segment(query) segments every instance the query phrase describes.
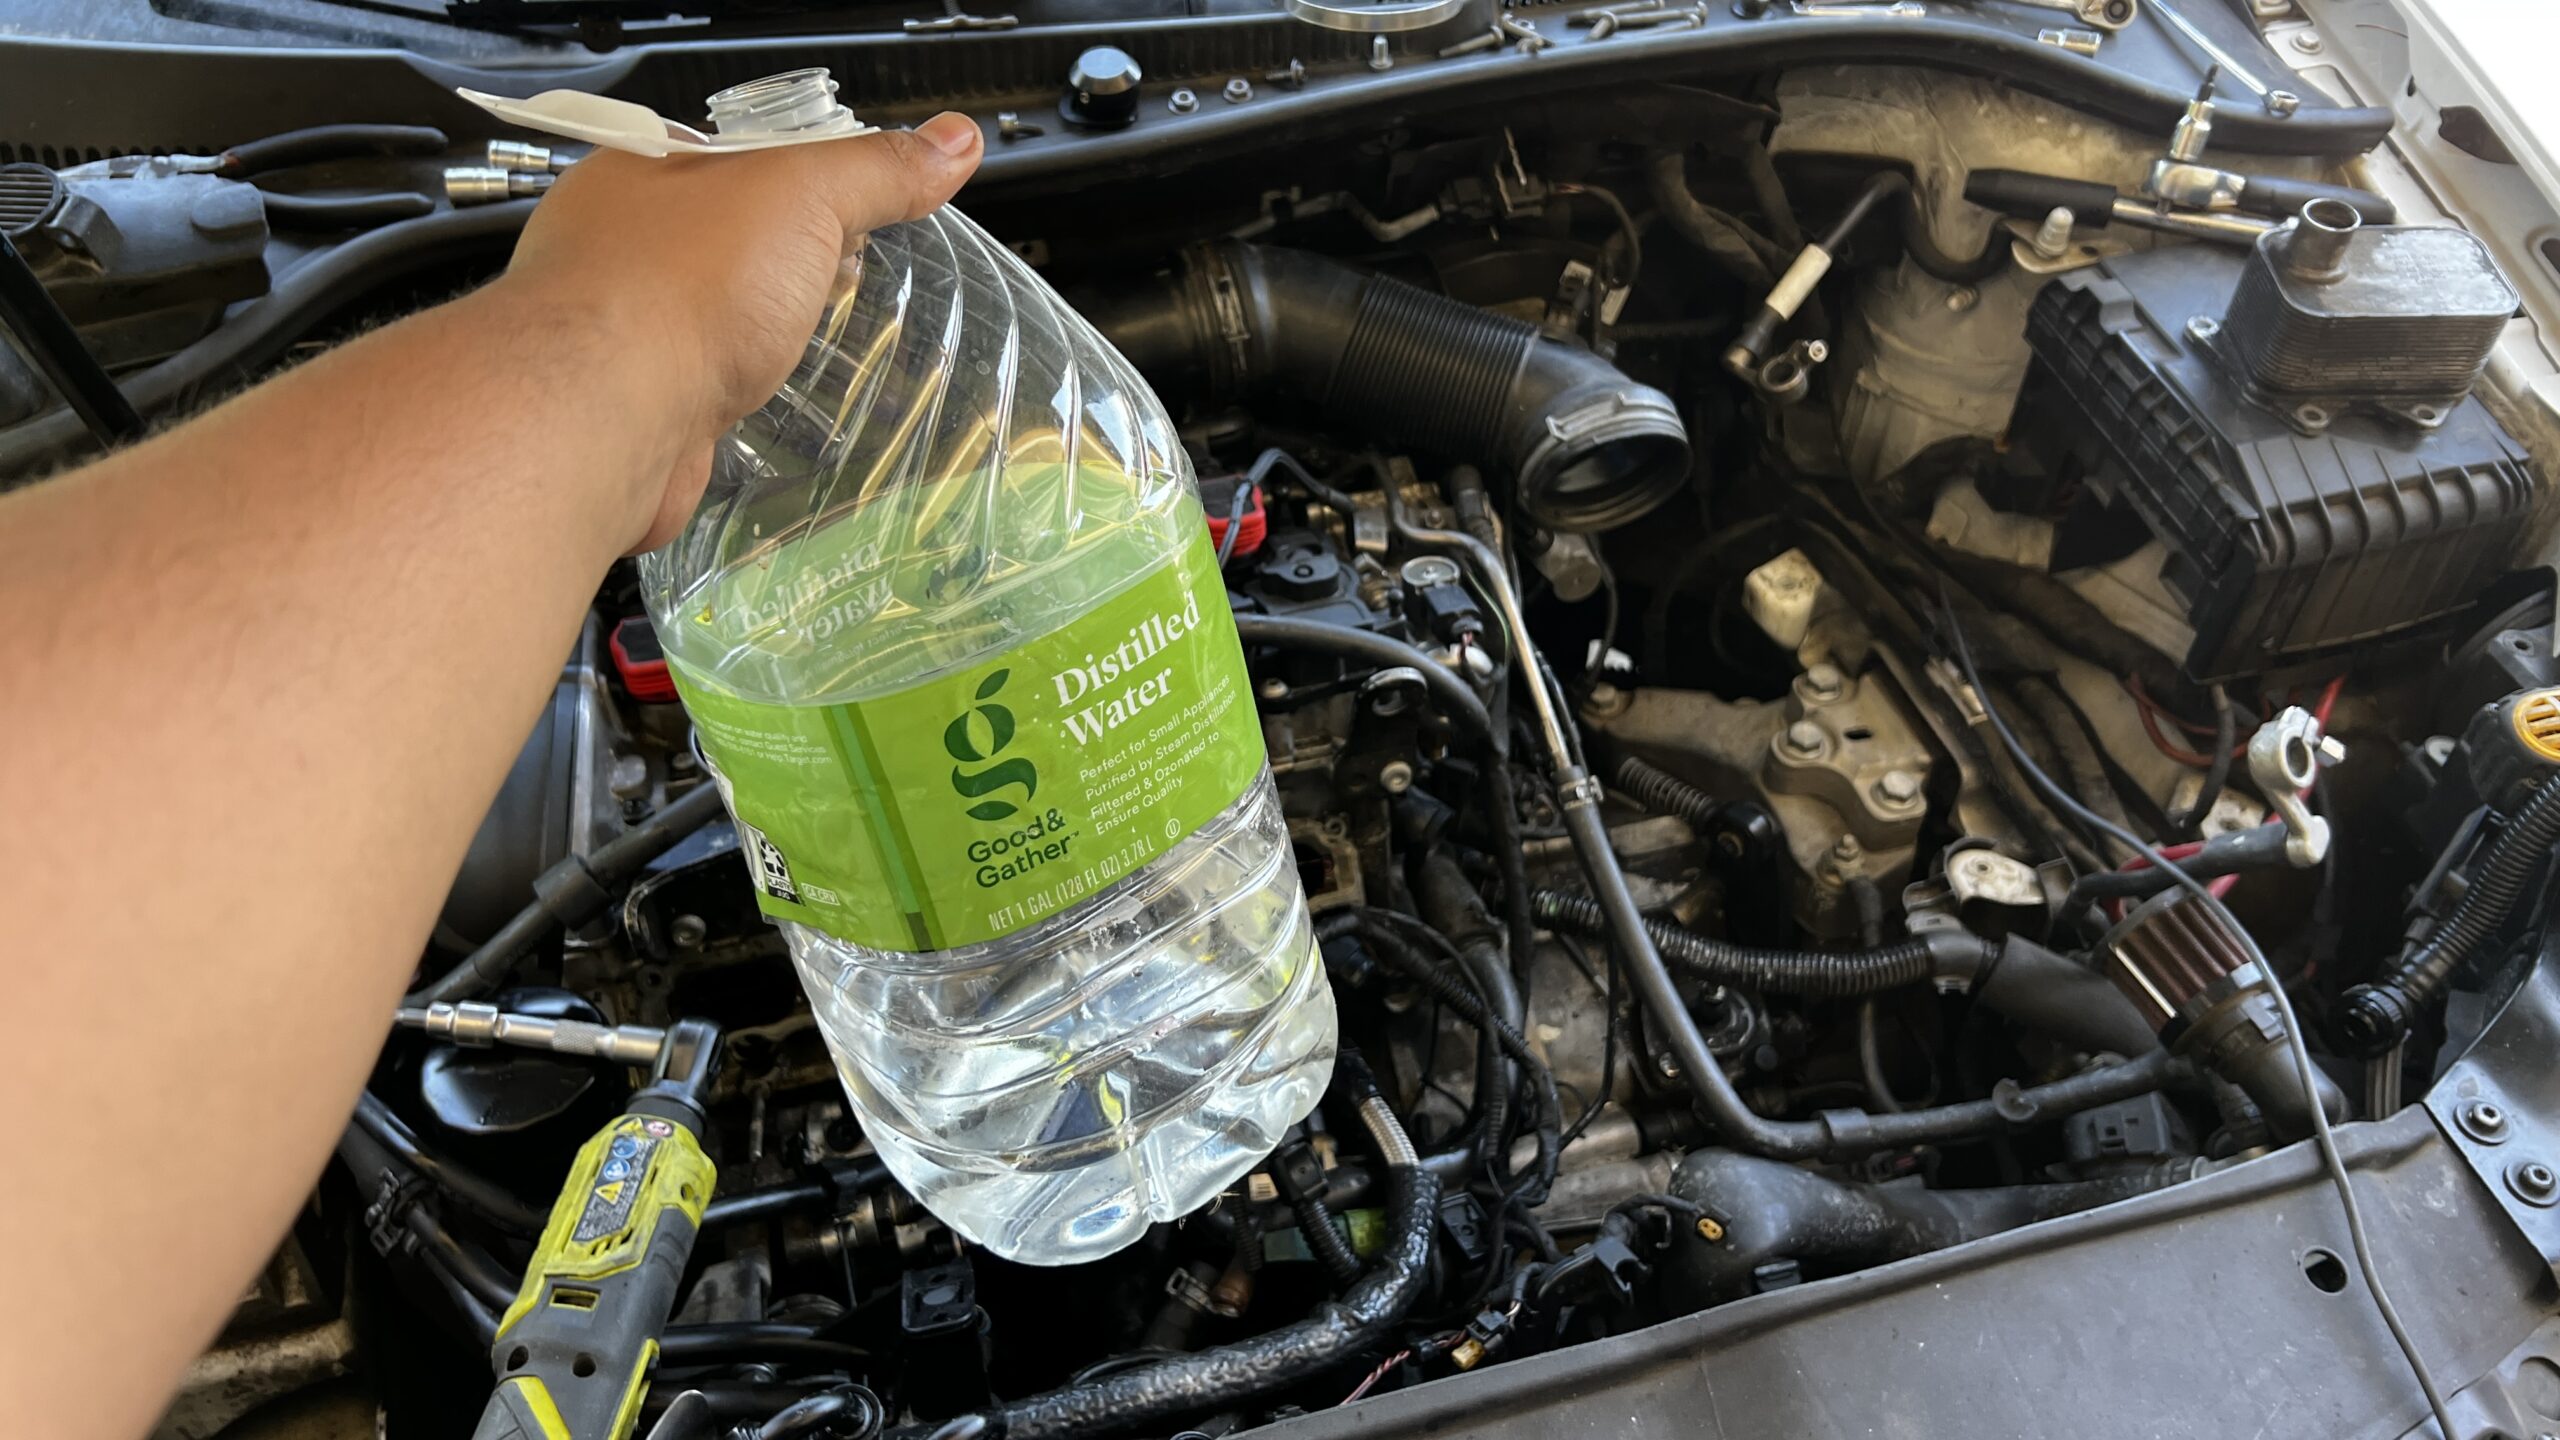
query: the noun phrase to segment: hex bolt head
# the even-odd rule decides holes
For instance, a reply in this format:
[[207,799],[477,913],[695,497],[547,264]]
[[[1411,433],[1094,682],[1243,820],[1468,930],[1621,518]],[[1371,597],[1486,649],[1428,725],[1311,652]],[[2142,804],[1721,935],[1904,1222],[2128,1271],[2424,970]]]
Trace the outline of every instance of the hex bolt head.
[[1187,114],[1193,112],[1198,107],[1198,98],[1195,92],[1187,88],[1178,88],[1168,96],[1167,105],[1171,112],[1177,114]]
[[699,916],[685,912],[672,918],[669,927],[669,939],[677,949],[688,951],[699,949],[707,940],[707,923]]
[[1225,100],[1229,103],[1242,103],[1252,98],[1253,90],[1251,83],[1242,76],[1230,78],[1226,83],[1222,93]]
[[1821,754],[1827,745],[1827,735],[1821,727],[1810,721],[1801,720],[1789,725],[1782,738],[1783,747],[1791,754],[1810,757]]
[[2462,1104],[2456,1112],[2457,1125],[2475,1141],[2486,1144],[2501,1144],[2509,1137],[2510,1125],[2503,1108],[2487,1100],[2475,1099]]
[[[1289,684],[1277,677],[1272,677],[1262,680],[1257,688],[1261,698],[1275,701],[1285,698],[1289,692]],[[1189,92],[1177,92],[1178,96]]]
[[1802,679],[1807,698],[1825,702],[1838,700],[1846,692],[1846,678],[1837,667],[1827,662],[1818,662],[1804,670]]
[[1863,858],[1863,849],[1855,837],[1844,833],[1836,841],[1830,852],[1831,859],[1843,865],[1854,864]]
[[1952,288],[1945,298],[1945,308],[1952,313],[1967,313],[1980,302],[1980,290],[1968,285]]
[[1302,60],[1292,58],[1285,67],[1265,72],[1264,79],[1269,82],[1283,84],[1292,89],[1303,88],[1307,78],[1307,68]]
[[1382,788],[1390,794],[1404,794],[1411,786],[1414,779],[1413,769],[1408,762],[1399,759],[1390,761],[1382,766],[1378,774],[1378,780]]
[[2521,1159],[2506,1169],[2505,1179],[2509,1189],[2519,1200],[2539,1208],[2547,1208],[2560,1201],[2560,1176],[2546,1163],[2530,1159]]
[[1908,770],[1894,768],[1879,778],[1874,787],[1874,797],[1886,805],[1899,808],[1916,803],[1921,797],[1923,787],[1921,777]]

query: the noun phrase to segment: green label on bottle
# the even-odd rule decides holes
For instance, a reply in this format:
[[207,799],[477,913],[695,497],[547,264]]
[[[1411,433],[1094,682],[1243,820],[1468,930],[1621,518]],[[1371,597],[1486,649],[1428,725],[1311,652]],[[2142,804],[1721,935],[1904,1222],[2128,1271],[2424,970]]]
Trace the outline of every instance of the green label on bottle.
[[1264,752],[1233,618],[1205,532],[1180,556],[1064,627],[1020,644],[978,665],[868,700],[809,707],[737,699],[670,665],[707,756],[725,783],[763,911],[878,950],[930,951],[992,940],[1064,910],[1154,860],[1237,800],[1261,770]]

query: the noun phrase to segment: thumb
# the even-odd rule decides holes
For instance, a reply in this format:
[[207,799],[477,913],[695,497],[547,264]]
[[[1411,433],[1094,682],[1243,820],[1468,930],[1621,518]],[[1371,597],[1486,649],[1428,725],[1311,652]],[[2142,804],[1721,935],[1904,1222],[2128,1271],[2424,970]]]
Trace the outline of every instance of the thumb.
[[976,169],[983,156],[983,136],[975,120],[956,112],[943,112],[912,131],[884,131],[834,144],[807,146],[803,153],[811,160],[809,181],[815,197],[835,213],[849,238],[885,225],[920,218],[947,202]]

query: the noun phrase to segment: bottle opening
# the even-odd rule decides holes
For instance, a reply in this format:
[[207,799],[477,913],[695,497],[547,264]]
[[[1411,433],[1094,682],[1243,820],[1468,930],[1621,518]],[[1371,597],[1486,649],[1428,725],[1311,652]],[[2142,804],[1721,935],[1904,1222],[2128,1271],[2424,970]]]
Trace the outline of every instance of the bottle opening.
[[707,99],[709,118],[720,135],[731,136],[793,133],[851,122],[851,113],[835,99],[839,87],[826,69],[811,67],[749,81],[717,92]]

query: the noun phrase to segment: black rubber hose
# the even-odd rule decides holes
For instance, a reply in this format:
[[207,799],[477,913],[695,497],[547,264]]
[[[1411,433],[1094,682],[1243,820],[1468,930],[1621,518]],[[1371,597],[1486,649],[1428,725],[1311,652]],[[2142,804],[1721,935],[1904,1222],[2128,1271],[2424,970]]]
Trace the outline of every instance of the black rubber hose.
[[600,912],[611,902],[612,892],[633,878],[652,860],[724,812],[718,786],[706,782],[650,815],[647,819],[584,856],[570,854],[549,867],[532,882],[537,899],[506,922],[497,933],[446,974],[405,999],[403,1005],[416,1006],[474,998],[501,982],[514,965],[556,926],[576,925]]
[[1333,1281],[1337,1289],[1346,1289],[1356,1283],[1361,1273],[1361,1266],[1350,1242],[1336,1226],[1333,1213],[1321,1193],[1307,1192],[1292,1198],[1291,1203],[1299,1222],[1300,1234],[1309,1251]]
[[1407,667],[1418,672],[1432,700],[1443,716],[1470,734],[1480,748],[1493,744],[1494,726],[1483,701],[1459,677],[1408,643],[1375,632],[1303,619],[1238,613],[1235,617],[1241,641],[1246,645],[1305,651],[1380,668]]
[[[1757,992],[1824,998],[1861,996],[1916,983],[1941,972],[1929,939],[1913,938],[1875,949],[1854,951],[1780,950],[1737,945],[1661,921],[1647,920],[1644,928],[1663,957],[1701,978]],[[1588,938],[1609,939],[1614,931],[1602,904],[1591,896],[1549,889],[1532,891],[1533,910],[1541,924]],[[1949,948],[1968,943],[1980,952],[1986,943],[1968,934],[1934,943]]]
[[270,225],[278,229],[329,230],[359,230],[414,219],[433,213],[437,206],[431,198],[418,192],[389,192],[356,196],[282,194],[262,192],[263,207]]
[[[1525,1007],[1513,968],[1505,965],[1497,941],[1499,931],[1454,858],[1443,848],[1434,848],[1413,869],[1415,904],[1428,924],[1453,944],[1487,1010],[1515,1034],[1525,1026]],[[1518,1084],[1519,1068],[1493,1043],[1477,1046],[1475,1092],[1483,1114],[1475,1157],[1478,1164],[1499,1166],[1508,1155],[1508,1098]]]
[[796,1181],[715,1199],[705,1208],[702,1229],[767,1220],[801,1210],[831,1206],[848,1197],[866,1194],[889,1185],[892,1177],[884,1164],[876,1159],[860,1159],[834,1167],[823,1177]]
[[1763,238],[1737,218],[1700,201],[1687,182],[1686,151],[1659,153],[1648,162],[1649,187],[1658,209],[1675,231],[1710,257],[1729,274],[1755,292],[1766,291],[1794,251]]
[[430,127],[386,124],[334,124],[289,131],[230,147],[219,155],[215,173],[227,178],[239,179],[305,164],[367,156],[433,155],[445,152],[450,142],[443,131]]
[[2157,1048],[2125,1064],[2100,1067],[2050,1084],[2024,1088],[2003,1080],[1989,1099],[1879,1116],[1856,1110],[1828,1111],[1812,1121],[1773,1121],[1749,1110],[1697,1028],[1629,891],[1599,814],[1597,788],[1579,775],[1560,776],[1564,820],[1640,999],[1660,1029],[1702,1113],[1725,1145],[1778,1159],[1834,1158],[1877,1150],[1939,1143],[2021,1127],[2155,1090],[2184,1068]]
[[1543,336],[1534,325],[1306,252],[1225,242],[1190,252],[1171,282],[1084,296],[1077,306],[1139,369],[1161,384],[1202,381],[1205,401],[1224,404],[1267,389],[1286,394],[1322,413],[1328,427],[1482,466],[1509,481],[1512,495],[1529,518],[1554,531],[1600,531],[1635,520],[1689,484],[1691,447],[1674,402],[1587,349]]
[[2169,817],[2170,828],[2174,834],[2195,835],[2225,790],[2238,741],[2236,719],[2226,688],[2217,683],[2209,691],[2216,715],[2213,748],[2205,774],[2193,803],[2180,813]]
[[766,1322],[725,1322],[668,1327],[661,1335],[661,1362],[668,1366],[704,1364],[722,1360],[759,1359],[798,1361],[817,1366],[849,1367],[872,1357],[864,1347],[822,1339],[816,1327]]
[[449,1232],[428,1206],[412,1205],[402,1220],[424,1249],[434,1254],[449,1272],[477,1299],[501,1312],[516,1300],[520,1285],[489,1256],[465,1244]]
[[[1416,1166],[1397,1165],[1385,1177],[1388,1241],[1367,1275],[1339,1300],[1321,1304],[1310,1317],[1252,1338],[1198,1353],[1167,1357],[1151,1365],[1042,1395],[995,1406],[985,1413],[989,1432],[1009,1440],[1059,1440],[1132,1430],[1159,1429],[1174,1418],[1245,1404],[1325,1372],[1386,1341],[1420,1295],[1429,1266],[1439,1186]],[[932,1427],[914,1427],[906,1434],[932,1434]]]
[[1971,1190],[1936,1190],[1909,1183],[1871,1184],[1832,1179],[1797,1166],[1722,1150],[1691,1151],[1674,1173],[1672,1190],[1716,1219],[1723,1231],[1714,1243],[1683,1240],[1662,1261],[1662,1294],[1676,1309],[1695,1309],[1752,1293],[1752,1271],[1770,1261],[1786,1259],[1815,1264],[1824,1272],[1857,1269],[1949,1247],[2023,1225],[2093,1208],[2181,1183],[2195,1174],[2193,1161],[2173,1161],[2095,1179]]
[[[214,331],[165,360],[122,378],[119,386],[134,408],[147,415],[185,402],[206,384],[277,358],[321,322],[365,296],[394,288],[402,279],[447,267],[460,258],[510,248],[536,201],[525,199],[434,213],[420,219],[363,232],[284,272],[267,295],[243,305]],[[57,409],[0,431],[0,477],[15,479],[78,455],[89,432],[75,414]]]
[[2337,1031],[2351,1052],[2371,1059],[2402,1041],[2419,1015],[2439,997],[2452,974],[2503,927],[2531,880],[2544,868],[2560,838],[2560,773],[2541,781],[2493,838],[2473,880],[2450,914],[2382,980],[2350,989],[2342,998]]
[[353,1115],[354,1123],[392,1158],[470,1210],[500,1227],[522,1233],[539,1233],[548,1215],[504,1187],[427,1149],[414,1132],[377,1097],[369,1091],[360,1093]]

